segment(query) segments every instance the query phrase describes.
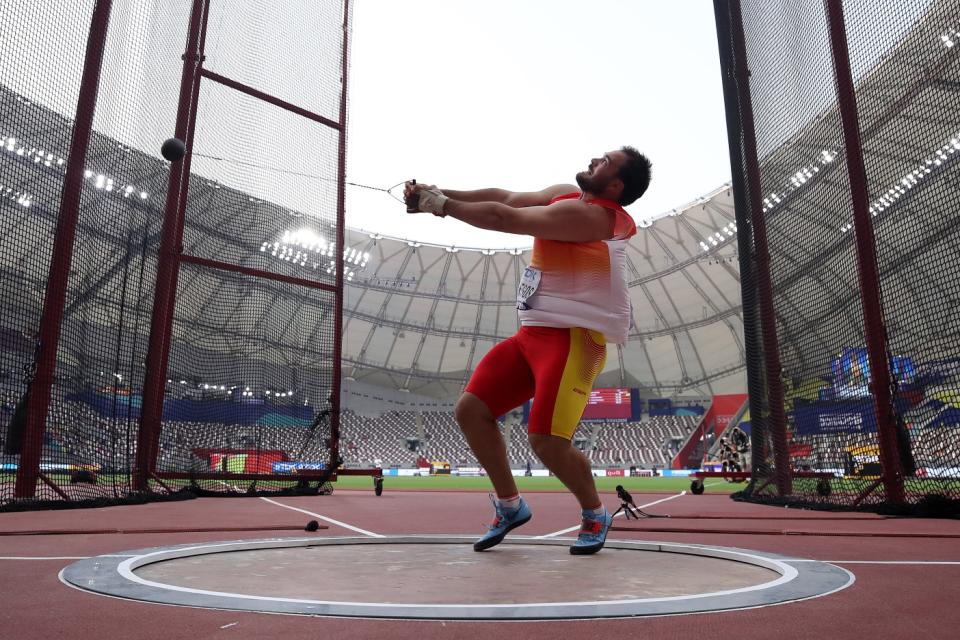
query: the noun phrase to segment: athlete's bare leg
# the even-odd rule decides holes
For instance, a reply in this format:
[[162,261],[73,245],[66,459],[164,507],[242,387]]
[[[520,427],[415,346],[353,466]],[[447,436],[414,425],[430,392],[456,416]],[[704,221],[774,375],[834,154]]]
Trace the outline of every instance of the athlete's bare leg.
[[492,482],[496,495],[500,498],[508,498],[518,495],[519,491],[509,466],[505,442],[498,428],[494,417],[484,402],[471,393],[464,392],[455,407],[455,417],[471,448]]
[[599,509],[602,505],[594,480],[590,463],[582,453],[574,447],[570,440],[558,436],[535,434],[529,434],[529,441],[535,453],[548,469],[557,476],[578,500],[582,509]]

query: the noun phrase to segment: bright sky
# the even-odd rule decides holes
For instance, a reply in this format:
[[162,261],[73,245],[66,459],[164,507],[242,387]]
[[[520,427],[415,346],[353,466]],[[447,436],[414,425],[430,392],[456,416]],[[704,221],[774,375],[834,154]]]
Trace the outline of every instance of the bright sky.
[[[649,192],[627,210],[638,220],[662,215],[727,182],[730,174],[713,8],[711,0],[591,0],[416,0],[412,2],[357,0],[355,5],[350,93],[351,97],[348,148],[348,180],[385,189],[409,178],[454,189],[494,187],[525,191],[573,181],[593,157],[629,143],[649,155],[655,168]],[[530,238],[478,230],[454,220],[406,214],[402,205],[383,193],[348,186],[347,225],[386,235],[456,246],[493,248],[531,246]]]

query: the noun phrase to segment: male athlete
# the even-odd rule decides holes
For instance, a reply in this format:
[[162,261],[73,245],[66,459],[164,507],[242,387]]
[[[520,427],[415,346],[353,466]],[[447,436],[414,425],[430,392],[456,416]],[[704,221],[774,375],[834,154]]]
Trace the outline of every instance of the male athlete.
[[646,191],[650,178],[650,161],[631,146],[592,159],[587,170],[575,175],[579,188],[564,183],[536,192],[512,192],[500,189],[457,191],[408,182],[404,191],[409,211],[453,217],[479,228],[535,237],[532,257],[519,286],[517,297],[521,330],[494,347],[477,366],[454,412],[468,443],[494,485],[496,515],[488,530],[473,546],[479,552],[499,544],[508,532],[530,520],[532,512],[519,493],[508,463],[505,444],[494,419],[534,397],[528,424],[530,446],[543,463],[575,495],[582,509],[582,527],[570,553],[591,554],[602,549],[612,518],[602,505],[587,458],[572,445],[572,439],[587,402],[594,381],[604,367],[607,342],[625,343],[631,318],[631,306],[626,281],[625,244],[636,232],[635,223],[622,207],[631,204]]

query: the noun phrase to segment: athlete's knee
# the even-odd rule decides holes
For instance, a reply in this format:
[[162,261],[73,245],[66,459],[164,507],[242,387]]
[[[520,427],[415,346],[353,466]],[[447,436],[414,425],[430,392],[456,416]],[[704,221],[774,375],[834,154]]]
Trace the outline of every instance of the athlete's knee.
[[572,445],[570,441],[565,438],[557,436],[532,433],[528,435],[528,440],[535,454],[542,460],[552,459],[567,452]]
[[465,392],[461,396],[456,405],[454,411],[455,419],[462,428],[480,421],[487,421],[492,420],[492,416],[485,403],[476,396],[470,393]]

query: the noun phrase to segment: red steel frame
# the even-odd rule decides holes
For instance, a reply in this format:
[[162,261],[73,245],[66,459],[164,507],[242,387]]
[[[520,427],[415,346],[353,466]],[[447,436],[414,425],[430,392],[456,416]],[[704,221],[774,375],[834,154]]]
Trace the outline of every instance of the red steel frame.
[[350,0],[343,0],[342,46],[341,63],[341,93],[339,109],[340,133],[338,147],[338,181],[336,243],[338,260],[335,281],[336,290],[335,299],[335,320],[340,324],[334,334],[333,357],[333,376],[331,394],[331,452],[330,465],[335,471],[339,464],[341,381],[342,353],[342,331],[344,268],[342,252],[345,246],[345,196],[346,174],[346,121],[347,117],[349,32]]
[[41,478],[62,496],[67,497],[39,473],[39,467],[52,387],[55,375],[60,334],[84,181],[84,164],[89,145],[99,89],[99,84],[112,4],[112,0],[97,0],[92,15],[69,155],[55,235],[39,333],[39,344],[35,377],[31,385],[23,447],[19,459],[14,494],[17,499],[34,498],[37,480]]
[[785,398],[781,375],[781,364],[771,277],[769,249],[762,205],[761,176],[757,154],[753,111],[749,87],[749,70],[747,66],[746,50],[740,0],[732,0],[730,4],[731,26],[733,37],[735,74],[741,117],[744,159],[747,172],[747,193],[755,250],[757,278],[765,372],[769,409],[769,424],[773,442],[776,481],[779,494],[785,496],[792,493],[792,481],[786,430]]
[[[203,68],[210,0],[194,0],[184,64],[175,136],[185,141],[187,151],[182,161],[173,163],[167,197],[148,356],[134,482],[135,489],[148,490],[150,479],[177,478],[184,474],[156,472],[156,464],[162,421],[164,393],[179,271],[181,263],[229,271],[334,293],[334,322],[338,323],[334,335],[332,366],[330,467],[335,470],[339,459],[339,430],[342,348],[342,333],[339,325],[343,310],[344,265],[338,250],[334,285],[259,270],[183,254],[182,240],[200,83],[202,79],[212,81],[334,129],[339,133],[336,245],[341,251],[344,245],[346,149],[347,85],[350,1],[343,0],[342,76],[338,123],[329,119]],[[208,476],[220,479],[274,479],[279,480],[321,477],[336,478],[336,474],[306,473],[293,476],[254,474],[185,474],[194,479]],[[382,476],[379,469],[349,471],[341,474]]]
[[183,220],[189,184],[189,171],[192,155],[193,128],[199,92],[197,70],[203,58],[209,0],[194,0],[183,66],[175,136],[186,143],[186,153],[181,161],[172,163],[166,200],[160,250],[158,255],[157,274],[150,338],[146,367],[136,461],[133,481],[135,490],[147,490],[149,475],[154,471],[159,442],[172,322],[182,246]]
[[[892,405],[889,365],[886,347],[886,331],[881,301],[874,233],[869,208],[868,186],[862,151],[858,110],[850,62],[842,4],[841,0],[825,0],[829,24],[834,66],[846,152],[846,158],[854,216],[854,222],[862,305],[871,377],[870,386],[873,397],[878,429],[878,438],[883,470],[882,479],[889,502],[905,503],[903,479],[895,427],[891,417]],[[874,484],[861,494],[858,503],[878,485]]]

